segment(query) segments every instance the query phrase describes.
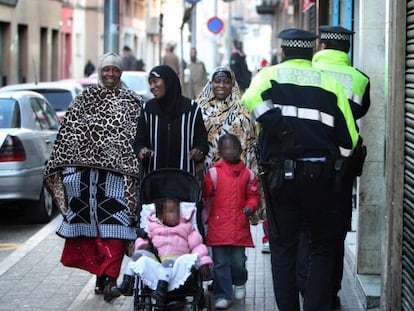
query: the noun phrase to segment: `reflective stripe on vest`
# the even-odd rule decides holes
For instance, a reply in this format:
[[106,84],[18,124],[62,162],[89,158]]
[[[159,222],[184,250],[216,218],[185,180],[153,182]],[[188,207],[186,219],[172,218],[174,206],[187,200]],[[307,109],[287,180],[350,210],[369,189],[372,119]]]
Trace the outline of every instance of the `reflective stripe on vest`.
[[328,126],[333,128],[334,126],[334,117],[324,112],[322,112],[316,109],[305,108],[301,108],[294,106],[278,105],[274,105],[274,107],[276,107],[280,108],[283,116],[294,117],[295,117],[299,119],[304,119],[318,121]]
[[256,119],[260,116],[262,115],[269,110],[274,108],[274,106],[271,100],[266,100],[256,106],[251,112],[254,118]]

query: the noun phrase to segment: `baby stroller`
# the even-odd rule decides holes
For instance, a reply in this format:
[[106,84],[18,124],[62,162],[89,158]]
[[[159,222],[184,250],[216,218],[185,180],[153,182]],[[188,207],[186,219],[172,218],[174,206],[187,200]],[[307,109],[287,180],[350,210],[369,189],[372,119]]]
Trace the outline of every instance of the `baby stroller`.
[[[140,195],[140,218],[139,225],[141,229],[146,227],[145,217],[154,207],[153,202],[160,198],[172,196],[180,201],[180,210],[192,208],[192,211],[196,210],[191,220],[194,226],[204,238],[204,233],[203,226],[201,222],[201,192],[199,184],[195,177],[188,172],[176,169],[160,169],[149,174],[142,180]],[[190,276],[182,286],[172,291],[169,291],[167,295],[168,303],[163,306],[158,306],[155,301],[151,297],[152,290],[143,284],[142,280],[137,275],[134,293],[134,310],[181,310],[190,306],[192,310],[202,310],[203,307],[210,311],[212,307],[212,298],[208,291],[203,288],[203,281],[200,272],[195,268],[193,268]],[[138,230],[138,235],[142,234],[143,230]]]

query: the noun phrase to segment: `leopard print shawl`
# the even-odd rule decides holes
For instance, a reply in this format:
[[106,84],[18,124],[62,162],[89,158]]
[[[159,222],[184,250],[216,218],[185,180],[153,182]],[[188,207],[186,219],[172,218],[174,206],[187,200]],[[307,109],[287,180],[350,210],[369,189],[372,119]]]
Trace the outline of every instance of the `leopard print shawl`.
[[139,184],[140,168],[138,158],[132,147],[135,139],[138,119],[143,102],[141,98],[132,91],[125,89],[109,89],[96,85],[88,88],[78,95],[71,104],[60,127],[49,159],[47,163],[44,175],[44,183],[64,215],[68,207],[63,183],[62,168],[70,166],[87,167],[112,171],[123,175],[125,184],[125,195],[130,213],[134,215],[136,206],[136,196]]

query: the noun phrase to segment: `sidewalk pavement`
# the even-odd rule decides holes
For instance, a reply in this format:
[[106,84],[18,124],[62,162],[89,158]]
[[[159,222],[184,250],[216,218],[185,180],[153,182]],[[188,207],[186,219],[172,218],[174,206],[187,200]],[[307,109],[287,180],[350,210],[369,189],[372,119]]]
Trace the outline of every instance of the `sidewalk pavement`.
[[[60,311],[69,310],[74,311],[103,310],[133,310],[133,297],[119,297],[112,303],[106,303],[101,295],[94,295],[95,277],[89,273],[82,270],[64,267],[60,262],[60,257],[64,241],[54,233],[62,218],[58,216],[28,240],[22,246],[0,262],[0,310],[5,311],[18,311],[23,310],[40,311],[47,310]],[[263,233],[262,225],[252,227],[252,233],[256,246],[247,250],[249,278],[246,287],[247,291],[245,301],[235,301],[228,310],[235,311],[277,311],[273,293],[270,260],[270,254],[261,254],[261,240]],[[355,280],[347,263],[344,273],[343,287],[340,293],[342,304],[341,311],[356,311],[363,310],[355,291]],[[125,257],[124,266],[129,259]]]

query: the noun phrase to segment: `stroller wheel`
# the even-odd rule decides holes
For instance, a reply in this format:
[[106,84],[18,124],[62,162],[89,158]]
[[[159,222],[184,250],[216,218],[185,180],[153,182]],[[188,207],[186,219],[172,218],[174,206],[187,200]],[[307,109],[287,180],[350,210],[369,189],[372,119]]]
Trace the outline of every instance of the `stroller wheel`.
[[205,295],[202,297],[204,297],[205,305],[204,305],[207,310],[208,311],[216,310],[213,302],[213,296],[210,291],[205,291]]

